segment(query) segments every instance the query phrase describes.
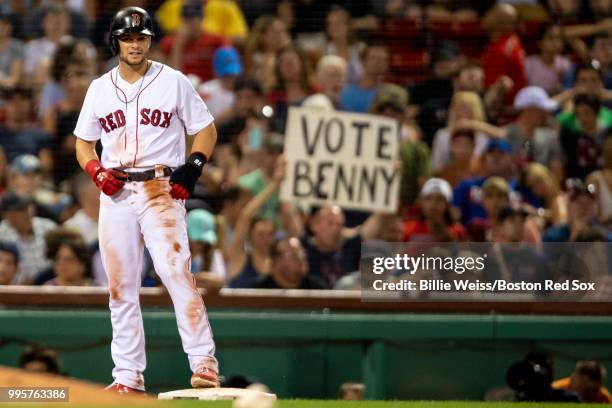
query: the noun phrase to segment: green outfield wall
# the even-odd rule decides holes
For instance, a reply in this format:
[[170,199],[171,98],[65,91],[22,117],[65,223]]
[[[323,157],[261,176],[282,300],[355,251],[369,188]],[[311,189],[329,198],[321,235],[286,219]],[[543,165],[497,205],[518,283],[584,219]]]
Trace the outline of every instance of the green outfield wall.
[[[372,314],[307,312],[235,311],[213,310],[209,314],[217,345],[217,352],[223,375],[241,374],[254,377],[269,385],[280,397],[319,398],[335,398],[339,385],[347,381],[366,382],[368,397],[378,399],[480,399],[488,388],[505,384],[505,369],[529,351],[549,352],[554,356],[557,376],[568,375],[577,359],[597,358],[612,371],[612,317],[593,316],[442,315],[420,314]],[[0,365],[17,366],[19,353],[29,344],[39,344],[58,349],[63,369],[69,375],[102,383],[109,383],[112,364],[110,353],[111,328],[108,311],[87,309],[77,310],[28,310],[0,309]],[[187,387],[190,374],[186,358],[183,354],[173,313],[166,309],[152,309],[144,312],[148,362],[145,378],[150,392]]]

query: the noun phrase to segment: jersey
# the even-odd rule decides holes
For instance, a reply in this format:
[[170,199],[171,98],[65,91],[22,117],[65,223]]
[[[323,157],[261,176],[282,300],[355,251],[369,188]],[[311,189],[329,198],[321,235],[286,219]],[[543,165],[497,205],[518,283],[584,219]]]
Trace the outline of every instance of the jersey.
[[163,165],[174,168],[185,162],[185,133],[192,136],[213,122],[213,118],[207,107],[186,76],[180,72],[158,62],[153,61],[143,78],[131,84],[120,77],[117,66],[92,82],[87,92],[83,106],[74,131],[75,136],[87,141],[101,140],[102,146],[101,164],[107,168],[152,168],[156,165]]

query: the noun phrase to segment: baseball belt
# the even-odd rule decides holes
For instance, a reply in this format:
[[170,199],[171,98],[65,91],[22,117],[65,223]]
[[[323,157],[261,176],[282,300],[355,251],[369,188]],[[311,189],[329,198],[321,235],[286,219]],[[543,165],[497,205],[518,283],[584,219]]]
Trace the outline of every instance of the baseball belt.
[[141,172],[124,172],[127,176],[127,181],[142,182],[154,179],[158,177],[169,177],[172,173],[172,169],[168,167],[164,167],[161,175],[154,169],[149,170]]

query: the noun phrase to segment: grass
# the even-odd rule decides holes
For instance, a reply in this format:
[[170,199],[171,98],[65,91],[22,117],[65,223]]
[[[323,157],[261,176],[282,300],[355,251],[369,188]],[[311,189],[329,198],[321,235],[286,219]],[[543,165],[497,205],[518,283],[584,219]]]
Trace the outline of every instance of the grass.
[[[485,402],[463,401],[357,401],[315,400],[282,400],[277,403],[277,408],[389,408],[524,408],[568,408],[580,406],[585,406],[585,404],[547,403],[527,403],[505,402]],[[167,407],[184,408],[229,408],[232,406],[231,402],[180,401],[167,402]]]
[[[349,401],[327,400],[279,400],[275,408],[398,408],[569,408],[581,406],[603,406],[600,404],[539,403],[497,402],[457,401]],[[143,407],[176,408],[232,408],[232,401],[212,401],[176,400],[174,401],[161,401],[143,405]],[[21,407],[40,407],[92,408],[103,407],[98,405],[54,404],[20,404]],[[132,406],[128,402],[125,407]],[[16,407],[17,404],[10,404]]]

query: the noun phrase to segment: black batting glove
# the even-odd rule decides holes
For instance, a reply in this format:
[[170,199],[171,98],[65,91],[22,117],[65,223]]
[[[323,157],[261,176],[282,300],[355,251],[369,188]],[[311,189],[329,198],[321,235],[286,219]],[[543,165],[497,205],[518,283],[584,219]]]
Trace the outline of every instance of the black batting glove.
[[171,174],[169,182],[172,187],[170,193],[174,199],[188,199],[193,193],[197,182],[202,173],[204,165],[207,161],[206,157],[203,153],[197,152],[193,152],[188,158],[185,164],[180,166]]

